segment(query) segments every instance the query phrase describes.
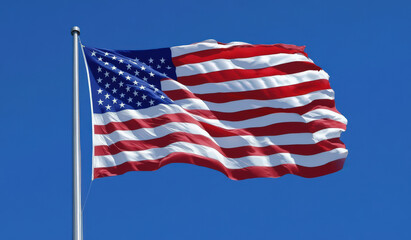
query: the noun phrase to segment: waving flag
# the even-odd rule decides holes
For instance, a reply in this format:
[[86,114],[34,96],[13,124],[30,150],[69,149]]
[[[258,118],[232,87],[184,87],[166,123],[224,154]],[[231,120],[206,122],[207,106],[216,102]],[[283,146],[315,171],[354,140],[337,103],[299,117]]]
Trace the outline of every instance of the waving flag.
[[170,163],[189,163],[215,169],[236,180],[260,177],[278,177],[289,173],[305,177],[316,177],[340,170],[347,155],[346,147],[339,139],[341,134],[346,128],[347,120],[335,109],[334,92],[330,87],[328,74],[307,57],[303,47],[282,44],[266,45],[255,45],[239,42],[224,44],[211,39],[195,44],[151,50],[126,51],[101,49],[83,46],[89,79],[93,116],[93,178],[118,175],[131,171],[152,171]]

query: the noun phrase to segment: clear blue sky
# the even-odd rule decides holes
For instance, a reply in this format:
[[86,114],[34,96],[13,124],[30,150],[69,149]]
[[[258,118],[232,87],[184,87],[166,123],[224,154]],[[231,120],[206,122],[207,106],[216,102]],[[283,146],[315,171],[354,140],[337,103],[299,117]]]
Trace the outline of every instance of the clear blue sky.
[[[127,239],[331,239],[411,239],[411,187],[410,126],[411,80],[410,76],[411,6],[409,1],[232,1],[4,1],[0,9],[1,51],[0,59],[1,85],[0,90],[1,116],[0,233],[0,239],[71,239],[71,129],[72,39],[69,31],[74,24],[80,26],[82,42],[95,47],[118,49],[147,49],[187,44],[213,38],[221,42],[242,41],[253,43],[286,43],[307,46],[306,51],[313,60],[330,74],[332,87],[336,92],[337,108],[349,119],[348,130],[341,136],[350,151],[343,171],[315,179],[306,179],[291,175],[276,179],[257,179],[234,181],[214,170],[186,164],[172,164],[154,172],[133,172],[117,177],[98,179],[93,183],[84,214],[84,240]],[[81,132],[83,169],[83,198],[87,192],[91,177],[91,118],[85,68],[80,64]]]

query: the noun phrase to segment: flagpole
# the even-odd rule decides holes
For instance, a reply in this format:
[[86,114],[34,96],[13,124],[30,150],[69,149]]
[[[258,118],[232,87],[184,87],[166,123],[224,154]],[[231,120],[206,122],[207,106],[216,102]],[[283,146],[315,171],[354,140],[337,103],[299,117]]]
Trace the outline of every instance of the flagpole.
[[79,108],[79,82],[78,59],[78,37],[80,33],[80,27],[75,26],[71,29],[71,33],[73,36],[73,150],[73,215],[73,240],[83,240],[82,225],[81,198],[81,160],[80,143]]

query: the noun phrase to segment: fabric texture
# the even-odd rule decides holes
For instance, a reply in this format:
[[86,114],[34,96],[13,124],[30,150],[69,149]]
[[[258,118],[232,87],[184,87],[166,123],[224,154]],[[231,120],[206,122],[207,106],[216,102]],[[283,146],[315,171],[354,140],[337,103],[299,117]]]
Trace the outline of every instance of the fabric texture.
[[334,92],[330,86],[328,74],[310,60],[302,47],[284,44],[256,45],[241,42],[221,43],[214,40],[207,40],[196,44],[149,50],[109,50],[82,46],[88,73],[93,115],[93,178],[98,178],[123,174],[129,171],[152,171],[170,163],[188,163],[215,169],[235,180],[260,177],[279,177],[285,174],[293,174],[304,177],[316,177],[335,172],[342,168],[348,152],[339,137],[346,128],[347,119],[335,109]]

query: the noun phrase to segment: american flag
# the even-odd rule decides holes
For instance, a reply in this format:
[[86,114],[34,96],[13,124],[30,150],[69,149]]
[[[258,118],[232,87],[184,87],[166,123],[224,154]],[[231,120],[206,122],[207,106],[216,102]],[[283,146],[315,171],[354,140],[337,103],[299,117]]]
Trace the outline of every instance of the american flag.
[[214,40],[207,40],[194,44],[150,50],[111,50],[82,46],[88,73],[93,116],[93,179],[123,174],[129,171],[152,171],[170,163],[188,163],[215,169],[236,180],[260,177],[279,177],[288,173],[306,177],[315,177],[341,170],[348,152],[339,137],[346,128],[347,119],[335,109],[334,92],[329,85],[329,75],[310,60],[302,47],[284,44],[256,45],[241,42],[221,43]]

